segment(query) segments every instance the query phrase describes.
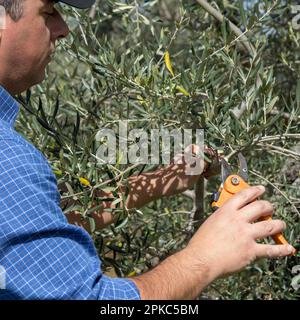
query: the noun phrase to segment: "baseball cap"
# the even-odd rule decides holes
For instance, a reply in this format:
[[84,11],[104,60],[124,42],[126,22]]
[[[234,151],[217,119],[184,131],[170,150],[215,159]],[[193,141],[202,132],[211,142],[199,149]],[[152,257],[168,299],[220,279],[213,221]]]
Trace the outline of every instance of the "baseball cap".
[[85,9],[91,7],[95,2],[95,0],[59,0],[59,2],[66,3],[64,4],[70,5],[77,8],[81,9]]

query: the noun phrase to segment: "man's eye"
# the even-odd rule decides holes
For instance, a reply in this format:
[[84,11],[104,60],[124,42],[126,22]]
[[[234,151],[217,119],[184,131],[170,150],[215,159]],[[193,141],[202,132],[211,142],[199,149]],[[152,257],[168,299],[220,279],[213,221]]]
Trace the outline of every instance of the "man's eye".
[[44,14],[46,14],[48,16],[54,16],[55,12],[56,11],[50,11],[52,12],[48,11],[45,11]]

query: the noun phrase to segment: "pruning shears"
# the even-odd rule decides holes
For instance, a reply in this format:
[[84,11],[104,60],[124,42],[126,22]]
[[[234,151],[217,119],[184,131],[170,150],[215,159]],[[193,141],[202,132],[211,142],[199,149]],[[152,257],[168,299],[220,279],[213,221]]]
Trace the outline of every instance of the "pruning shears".
[[[215,210],[223,206],[223,204],[238,192],[251,186],[248,183],[248,171],[247,162],[242,153],[238,153],[239,166],[239,170],[237,174],[234,174],[232,168],[225,159],[221,159],[221,171],[222,183],[218,191],[219,192],[214,193],[213,196],[212,208]],[[276,244],[288,244],[287,240],[284,237],[282,233],[271,236]],[[270,220],[273,218],[270,216],[260,217],[260,221],[266,220]],[[295,248],[291,255],[297,254]]]

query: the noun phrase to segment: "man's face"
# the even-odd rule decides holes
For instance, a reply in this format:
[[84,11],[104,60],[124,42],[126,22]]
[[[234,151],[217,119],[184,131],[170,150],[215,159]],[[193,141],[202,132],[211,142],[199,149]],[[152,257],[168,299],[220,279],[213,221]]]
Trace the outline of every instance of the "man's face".
[[51,59],[50,56],[55,50],[55,43],[57,39],[67,36],[69,29],[59,13],[54,7],[52,1],[46,0],[24,0],[23,5],[23,16],[15,23],[7,14],[6,21],[6,29],[0,31],[0,85],[4,86],[11,94],[17,94],[22,92],[30,87],[43,81],[45,76],[45,68]]

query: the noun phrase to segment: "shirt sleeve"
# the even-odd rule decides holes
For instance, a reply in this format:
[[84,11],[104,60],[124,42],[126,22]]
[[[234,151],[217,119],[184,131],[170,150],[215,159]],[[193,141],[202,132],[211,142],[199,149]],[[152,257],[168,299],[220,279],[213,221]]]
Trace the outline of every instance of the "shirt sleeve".
[[60,207],[56,179],[47,162],[32,146],[17,142],[13,141],[0,141],[0,265],[2,273],[0,291],[0,299],[54,299],[107,300],[140,299],[139,291],[132,280],[118,278],[110,278],[102,274],[100,261],[92,239],[87,232],[80,227],[68,224]]

